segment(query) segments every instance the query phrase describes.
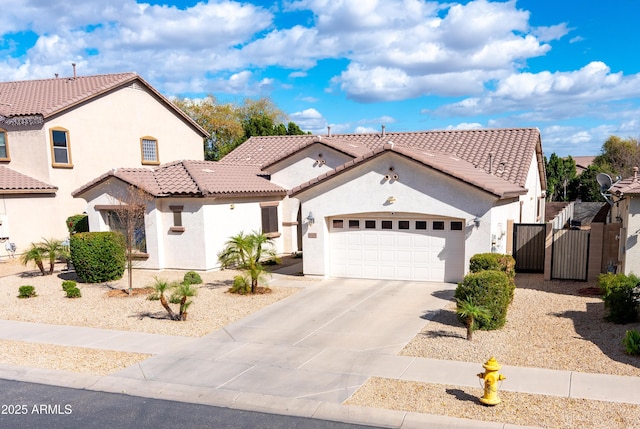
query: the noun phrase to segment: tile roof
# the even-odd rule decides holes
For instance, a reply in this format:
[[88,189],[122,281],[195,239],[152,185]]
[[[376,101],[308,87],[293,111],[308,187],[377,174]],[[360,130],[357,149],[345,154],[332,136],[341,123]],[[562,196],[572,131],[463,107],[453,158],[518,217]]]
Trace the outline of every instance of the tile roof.
[[403,147],[417,151],[435,152],[448,154],[465,161],[476,168],[482,169],[521,187],[525,185],[531,160],[536,153],[541,167],[540,173],[543,189],[547,189],[539,130],[535,128],[515,128],[513,129],[487,129],[408,132],[394,132],[363,134],[340,134],[328,136],[280,136],[252,137],[221,160],[224,164],[252,164],[268,168],[276,162],[309,145],[319,141],[357,157],[367,152],[382,147],[385,143],[393,142],[396,147]]
[[614,194],[621,196],[625,194],[630,195],[636,195],[640,194],[640,179],[638,176],[637,172],[635,172],[634,176],[621,180],[617,182],[611,187],[609,191]]
[[447,153],[431,151],[418,150],[393,144],[386,144],[371,151],[364,155],[354,159],[320,176],[291,189],[290,195],[295,195],[321,182],[330,177],[341,173],[380,155],[386,152],[392,152],[396,153],[451,176],[491,193],[501,198],[505,198],[525,194],[527,189],[509,182],[493,174],[490,174],[466,161]]
[[79,197],[87,191],[108,179],[114,177],[135,186],[156,197],[183,196],[199,197],[220,196],[239,196],[286,195],[286,190],[272,183],[261,175],[261,171],[256,166],[238,165],[225,165],[211,161],[202,161],[184,160],[161,165],[155,168],[129,168],[113,169],[79,188],[71,194],[75,197]]
[[0,194],[23,194],[27,193],[31,194],[38,193],[55,193],[58,189],[57,187],[46,183],[11,169],[5,166],[0,166]]
[[19,122],[21,118],[36,117],[47,118],[120,87],[133,84],[135,82],[149,89],[160,101],[190,124],[204,136],[209,135],[205,130],[156,90],[136,73],[123,73],[73,77],[7,82],[0,82],[0,123],[10,121]]

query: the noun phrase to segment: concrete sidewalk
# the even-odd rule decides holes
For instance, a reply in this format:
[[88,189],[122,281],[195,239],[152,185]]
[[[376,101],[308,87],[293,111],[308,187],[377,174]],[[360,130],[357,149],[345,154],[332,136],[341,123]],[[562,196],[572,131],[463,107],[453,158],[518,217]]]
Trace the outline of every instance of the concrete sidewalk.
[[[77,327],[44,325],[0,320],[0,338],[155,354],[151,358],[109,376],[91,376],[4,365],[0,367],[1,378],[165,399],[388,427],[498,427],[503,428],[516,426],[405,412],[341,405],[371,376],[463,386],[477,387],[481,363],[454,362],[396,355],[422,328],[429,316],[444,306],[452,296],[455,285],[448,284],[352,280],[325,280],[320,282],[309,282],[301,292],[202,338],[168,337],[157,335]],[[509,391],[640,404],[640,378],[503,366],[501,372],[508,376],[501,388]]]

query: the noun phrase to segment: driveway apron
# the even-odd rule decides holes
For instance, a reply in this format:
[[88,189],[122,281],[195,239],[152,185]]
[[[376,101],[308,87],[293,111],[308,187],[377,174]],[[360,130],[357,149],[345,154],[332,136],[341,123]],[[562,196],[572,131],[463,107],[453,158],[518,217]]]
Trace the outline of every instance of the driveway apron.
[[239,392],[247,392],[291,398],[305,398],[342,403],[371,376],[400,377],[414,358],[396,355],[424,326],[432,313],[443,307],[453,296],[455,284],[373,280],[331,279],[314,282],[306,282],[302,291],[176,350],[156,356],[112,375],[119,377],[204,387]]

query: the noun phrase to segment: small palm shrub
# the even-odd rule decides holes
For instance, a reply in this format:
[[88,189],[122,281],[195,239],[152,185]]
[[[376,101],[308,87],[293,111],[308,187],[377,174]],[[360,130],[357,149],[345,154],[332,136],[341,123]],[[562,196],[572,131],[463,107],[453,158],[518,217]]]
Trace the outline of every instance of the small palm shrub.
[[191,284],[201,284],[203,283],[202,279],[200,275],[194,271],[189,271],[184,275],[183,282]]
[[598,282],[606,308],[608,312],[606,319],[611,322],[618,324],[623,324],[635,322],[638,317],[638,295],[634,293],[634,289],[640,280],[637,276],[633,275],[607,273],[601,274],[598,278]]
[[229,292],[243,295],[251,292],[251,283],[247,277],[240,275],[235,276],[233,282],[233,286],[229,290]]
[[[190,283],[184,281],[180,283],[168,281],[160,278],[154,277],[155,281],[153,285],[155,292],[147,298],[153,300],[160,300],[161,304],[165,309],[172,320],[187,321],[188,310],[193,301],[187,298],[197,295],[197,288]],[[171,307],[170,303],[179,305],[179,311],[177,315]],[[168,300],[164,294],[172,290],[172,293]]]
[[75,287],[69,287],[65,290],[66,292],[66,297],[69,298],[80,298],[81,296],[81,292],[79,288]]
[[19,293],[18,298],[29,298],[37,296],[35,291],[35,287],[30,285],[19,286]]
[[[457,287],[454,296],[456,300],[473,302],[476,305],[486,308],[491,316],[484,318],[477,319],[478,329],[489,330],[499,329],[505,325],[507,312],[513,292],[513,285],[511,280],[505,272],[493,270],[487,270],[468,274]],[[464,323],[464,318],[459,319]]]
[[623,340],[623,344],[625,348],[626,353],[633,355],[640,355],[640,333],[636,330],[628,330]]
[[472,297],[468,300],[457,300],[457,304],[456,313],[465,323],[467,330],[467,340],[472,341],[472,337],[473,331],[477,330],[479,321],[489,318],[491,315],[489,310],[485,307],[474,304]]

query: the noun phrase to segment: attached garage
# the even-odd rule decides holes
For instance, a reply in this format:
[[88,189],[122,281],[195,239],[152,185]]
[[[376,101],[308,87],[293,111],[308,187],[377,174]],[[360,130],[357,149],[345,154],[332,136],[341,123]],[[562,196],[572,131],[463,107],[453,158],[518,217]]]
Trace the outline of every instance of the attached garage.
[[334,277],[364,278],[423,281],[455,281],[464,275],[464,250],[465,228],[464,222],[458,219],[419,217],[398,218],[387,213],[379,216],[367,215],[337,216],[329,219],[330,265],[330,275]]

